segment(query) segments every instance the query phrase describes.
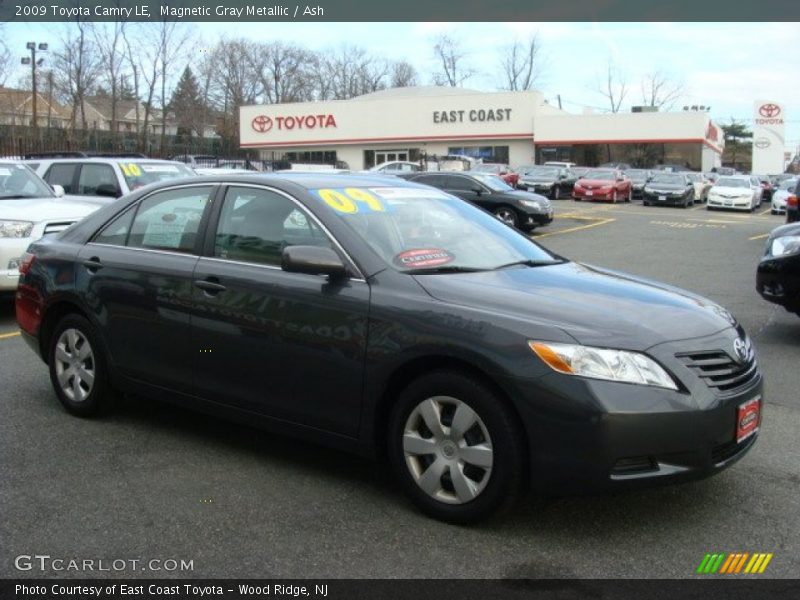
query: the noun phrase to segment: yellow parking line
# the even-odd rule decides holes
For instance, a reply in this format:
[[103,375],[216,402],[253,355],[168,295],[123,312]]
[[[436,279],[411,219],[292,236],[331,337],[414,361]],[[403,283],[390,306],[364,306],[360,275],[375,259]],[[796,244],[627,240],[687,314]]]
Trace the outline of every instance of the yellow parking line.
[[701,205],[689,209],[695,211],[705,209],[705,204],[701,203],[699,204]]
[[771,234],[767,233],[765,234],[759,235],[748,238],[750,240],[757,240],[761,239],[766,238]]
[[19,336],[22,334],[18,331],[16,332],[1,334],[0,335],[0,339],[5,339]]
[[610,218],[600,220],[594,223],[589,224],[575,227],[553,232],[547,233],[541,235],[537,235],[534,239],[540,239],[545,237],[567,233],[599,226],[615,221],[617,220]]
[[767,209],[757,214],[760,216],[771,212],[772,209],[770,208]]

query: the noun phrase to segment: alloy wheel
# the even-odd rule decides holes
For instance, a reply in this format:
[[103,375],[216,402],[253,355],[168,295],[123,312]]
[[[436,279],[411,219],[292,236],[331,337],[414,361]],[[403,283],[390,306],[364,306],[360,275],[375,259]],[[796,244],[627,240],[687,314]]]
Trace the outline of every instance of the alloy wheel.
[[494,453],[491,439],[484,421],[471,407],[459,399],[447,396],[436,396],[425,399],[414,408],[406,421],[403,431],[403,450],[406,466],[417,485],[431,498],[447,504],[464,504],[479,496],[488,483],[494,463]]
[[513,210],[506,208],[500,208],[495,211],[495,215],[502,221],[508,225],[516,228],[517,220],[516,216],[513,211]]

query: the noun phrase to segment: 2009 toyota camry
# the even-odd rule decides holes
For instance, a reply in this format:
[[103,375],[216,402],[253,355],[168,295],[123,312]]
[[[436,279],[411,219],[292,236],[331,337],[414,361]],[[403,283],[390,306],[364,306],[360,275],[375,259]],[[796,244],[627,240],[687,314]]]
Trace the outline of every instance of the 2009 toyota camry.
[[476,521],[516,498],[527,486],[544,495],[685,480],[714,474],[741,457],[755,442],[761,417],[762,381],[750,339],[726,309],[681,289],[573,262],[553,254],[475,206],[430,187],[381,177],[312,174],[291,176],[231,175],[155,184],[103,208],[56,237],[33,243],[24,257],[16,302],[17,318],[27,340],[47,363],[56,394],[68,411],[86,417],[104,407],[113,391],[135,392],[362,453],[386,456],[402,487],[419,507],[435,517],[456,522]]

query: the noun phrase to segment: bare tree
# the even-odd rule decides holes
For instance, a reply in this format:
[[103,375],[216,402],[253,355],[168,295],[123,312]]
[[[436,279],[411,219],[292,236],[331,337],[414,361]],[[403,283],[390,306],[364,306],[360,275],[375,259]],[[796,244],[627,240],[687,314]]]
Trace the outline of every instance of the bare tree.
[[12,54],[4,42],[0,41],[0,86],[3,86],[11,73],[12,63]]
[[627,84],[623,75],[613,62],[611,58],[608,59],[606,74],[605,80],[598,84],[596,91],[608,99],[612,113],[619,112],[623,101],[628,91]]
[[92,29],[95,44],[102,62],[102,74],[101,79],[108,87],[110,93],[111,107],[110,123],[112,134],[112,139],[116,140],[118,134],[117,113],[123,79],[123,71],[125,52],[124,32],[126,24],[124,20],[106,24],[95,23]]
[[183,61],[191,45],[191,30],[182,23],[175,21],[160,21],[158,29],[158,59],[160,66],[161,96],[161,132],[159,148],[163,154],[165,148],[166,128],[168,96],[167,97],[168,71],[174,76],[170,68]]
[[362,48],[355,46],[343,45],[337,50],[328,50],[318,53],[316,57],[313,80],[317,99],[323,100],[330,99],[346,99],[372,92],[385,88],[390,71],[390,64],[384,59],[372,57]]
[[434,74],[434,84],[453,87],[460,87],[468,79],[477,73],[464,63],[466,55],[462,50],[459,42],[443,33],[434,40],[434,53],[440,64],[440,71]]
[[391,67],[391,72],[390,85],[395,88],[402,87],[409,87],[418,85],[418,76],[414,67],[406,61],[401,60],[394,63]]
[[643,104],[647,106],[669,109],[686,93],[684,84],[680,81],[674,80],[662,71],[657,70],[646,75],[641,83],[641,87]]
[[312,83],[306,68],[310,61],[308,51],[296,45],[277,42],[261,45],[256,51],[261,53],[261,60],[256,61],[259,78],[265,100],[269,103],[299,102],[312,99]]
[[62,94],[68,101],[72,107],[70,119],[70,130],[73,137],[77,126],[78,116],[80,114],[80,123],[83,134],[82,142],[86,143],[88,139],[88,125],[85,100],[88,93],[96,84],[100,76],[101,70],[101,62],[97,50],[92,41],[89,30],[89,24],[81,20],[76,20],[74,26],[69,25],[61,42],[61,49],[54,53],[53,70],[56,75],[56,85]]
[[[124,49],[124,55],[131,73],[132,85],[132,90],[135,101],[135,114],[136,128],[137,132],[141,132],[140,97],[141,72],[139,64],[134,51],[134,47],[131,42],[131,37],[127,35],[127,31],[123,29],[122,34]],[[138,144],[139,150],[143,150],[143,144]]]
[[262,93],[261,83],[253,66],[254,57],[259,55],[258,45],[246,39],[220,40],[211,55],[210,60],[214,72],[212,76],[211,85],[216,106],[222,113],[224,117],[220,134],[233,140],[238,140],[239,130],[239,107],[249,104],[254,104]]
[[503,89],[514,91],[530,91],[537,82],[541,72],[541,68],[539,59],[541,44],[536,34],[532,34],[524,41],[516,40],[506,47],[501,59],[501,65],[505,79]]

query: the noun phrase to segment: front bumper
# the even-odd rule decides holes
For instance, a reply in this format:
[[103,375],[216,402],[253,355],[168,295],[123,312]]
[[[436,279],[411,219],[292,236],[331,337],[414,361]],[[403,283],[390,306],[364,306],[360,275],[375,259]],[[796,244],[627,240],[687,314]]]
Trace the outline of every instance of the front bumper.
[[713,208],[723,208],[750,211],[752,203],[752,198],[728,198],[712,197],[710,196],[707,201],[707,206]]
[[[682,205],[687,202],[687,197],[682,194],[677,195],[670,193],[663,194],[647,192],[643,192],[643,200],[653,204],[666,205]],[[690,202],[693,202],[693,199],[689,199]]]
[[[675,353],[685,350],[686,344],[668,343],[647,352],[669,368],[683,383],[681,391],[581,378],[551,372],[539,380],[508,381],[520,391],[516,404],[528,434],[531,484],[536,493],[554,495],[607,491],[703,478],[717,473],[740,459],[753,445],[758,433],[736,443],[737,413],[739,406],[754,398],[762,398],[761,409],[763,414],[763,379],[758,371],[739,388],[728,392],[720,392],[708,385],[687,367],[669,363],[668,356],[676,364]],[[716,348],[730,336],[726,334],[715,336],[705,348]]]
[[573,189],[573,198],[583,200],[613,200],[614,189],[606,191],[577,189]]
[[16,264],[32,241],[32,238],[4,238],[0,240],[0,292],[6,292],[16,290],[18,282],[19,274]]
[[759,294],[767,301],[783,306],[788,310],[794,312],[800,312],[800,254],[793,254],[780,257],[766,257],[762,259],[757,269],[756,288]]

